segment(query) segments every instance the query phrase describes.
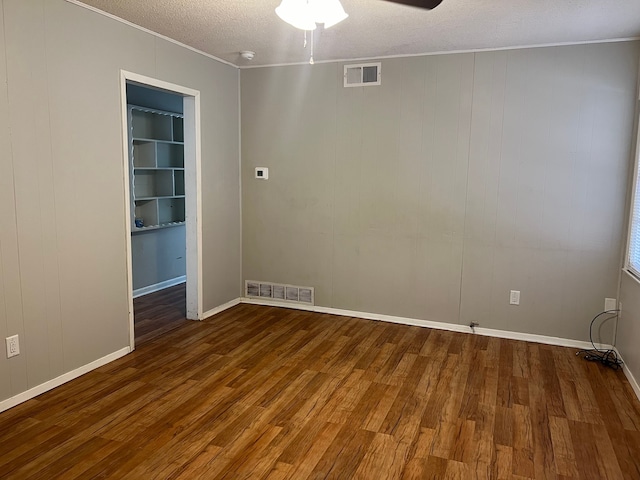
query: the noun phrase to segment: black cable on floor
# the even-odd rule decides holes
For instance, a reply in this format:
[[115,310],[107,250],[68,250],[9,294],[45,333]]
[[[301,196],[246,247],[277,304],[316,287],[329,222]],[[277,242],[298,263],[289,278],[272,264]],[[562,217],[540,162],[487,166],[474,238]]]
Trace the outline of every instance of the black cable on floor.
[[[613,349],[598,349],[593,340],[593,326],[597,319],[603,315],[610,314],[614,315],[618,317],[619,310],[607,310],[598,314],[592,319],[589,330],[590,338],[593,349],[580,350],[575,355],[582,355],[587,361],[597,361],[610,368],[618,370],[623,365],[622,361]],[[609,319],[614,317],[609,317]]]

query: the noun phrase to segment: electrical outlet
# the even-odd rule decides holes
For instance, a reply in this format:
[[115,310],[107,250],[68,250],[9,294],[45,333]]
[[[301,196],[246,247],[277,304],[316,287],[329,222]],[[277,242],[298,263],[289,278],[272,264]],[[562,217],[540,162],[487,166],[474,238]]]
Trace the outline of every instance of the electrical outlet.
[[511,290],[510,293],[510,305],[519,305],[520,303],[520,291],[515,290]]
[[11,358],[11,357],[19,355],[20,351],[19,346],[19,335],[15,335],[10,337],[6,337],[6,344],[7,358]]
[[617,308],[617,300],[614,298],[605,298],[604,309],[604,311],[609,311],[616,310]]
[[263,179],[267,180],[269,177],[269,169],[266,167],[256,167],[255,170],[255,178],[259,179]]

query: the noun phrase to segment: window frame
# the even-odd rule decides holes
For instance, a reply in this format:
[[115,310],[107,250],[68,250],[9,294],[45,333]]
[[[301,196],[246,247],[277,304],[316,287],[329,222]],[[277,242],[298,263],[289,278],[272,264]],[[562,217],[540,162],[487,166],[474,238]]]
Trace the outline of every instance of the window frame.
[[[632,175],[632,181],[629,202],[629,217],[627,237],[625,252],[624,270],[637,280],[640,281],[640,257],[635,268],[631,262],[631,250],[634,220],[634,213],[637,213],[637,220],[640,224],[640,190],[640,94],[640,81],[638,87],[638,93],[636,101],[636,139],[634,153]],[[638,225],[638,235],[640,236],[640,225]],[[636,239],[640,244],[640,238]]]

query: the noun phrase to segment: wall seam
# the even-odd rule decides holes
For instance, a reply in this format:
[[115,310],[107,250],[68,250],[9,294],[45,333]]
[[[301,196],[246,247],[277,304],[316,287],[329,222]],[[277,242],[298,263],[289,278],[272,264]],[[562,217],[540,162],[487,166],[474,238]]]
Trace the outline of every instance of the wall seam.
[[333,144],[334,144],[333,155],[332,195],[331,236],[331,278],[330,285],[331,289],[329,305],[333,306],[335,305],[335,256],[336,242],[335,225],[336,221],[335,217],[337,170],[337,161],[338,151],[337,147],[338,139],[338,104],[339,90],[341,86],[339,79],[339,75],[340,69],[338,68],[334,73],[334,80],[338,80],[335,92],[334,101],[334,135]]
[[466,170],[465,193],[463,223],[461,241],[462,241],[461,250],[460,275],[459,297],[458,304],[458,324],[460,324],[462,317],[463,287],[465,250],[466,227],[467,225],[469,188],[470,166],[471,149],[474,105],[476,62],[476,53],[472,53],[472,60],[471,91],[469,125],[467,148],[466,157],[467,155]]
[[[60,251],[59,245],[56,197],[55,193],[56,187],[54,168],[54,164],[55,160],[53,150],[53,143],[51,133],[49,138],[49,151],[50,155],[51,177],[53,183],[52,188],[54,194],[52,199],[55,229],[56,247],[56,265],[58,304],[58,310],[60,325],[60,337],[62,356],[62,369],[64,372],[66,368],[64,359],[66,350],[64,343],[64,336],[62,333],[62,299],[60,291],[61,280],[60,275],[60,258],[57,252]],[[52,120],[51,121],[50,87],[48,62],[49,54],[48,49],[49,43],[47,39],[47,22],[46,7],[43,2],[43,23],[45,28],[43,33],[44,43],[45,64],[44,66],[47,83],[47,104],[49,132],[51,132]],[[50,365],[56,365],[51,359],[51,348],[49,351]],[[49,328],[49,321],[46,326]],[[47,336],[51,339],[51,334]]]
[[237,75],[238,101],[238,185],[239,207],[239,270],[240,274],[239,279],[240,296],[244,295],[243,289],[244,277],[243,237],[243,206],[242,157],[242,89],[241,72],[238,68]]

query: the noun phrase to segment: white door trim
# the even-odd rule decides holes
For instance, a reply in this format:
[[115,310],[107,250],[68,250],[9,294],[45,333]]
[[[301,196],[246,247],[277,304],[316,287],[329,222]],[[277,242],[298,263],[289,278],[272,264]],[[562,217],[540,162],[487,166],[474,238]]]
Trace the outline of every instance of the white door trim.
[[190,88],[124,70],[120,70],[123,160],[123,171],[125,202],[124,222],[125,226],[125,246],[126,256],[128,309],[130,346],[132,351],[135,347],[132,268],[131,229],[131,212],[129,150],[129,141],[126,85],[128,81],[165,90],[183,96],[184,112],[185,156],[186,227],[187,319],[203,320],[202,280],[202,220],[201,171],[201,135],[200,112],[200,92]]

